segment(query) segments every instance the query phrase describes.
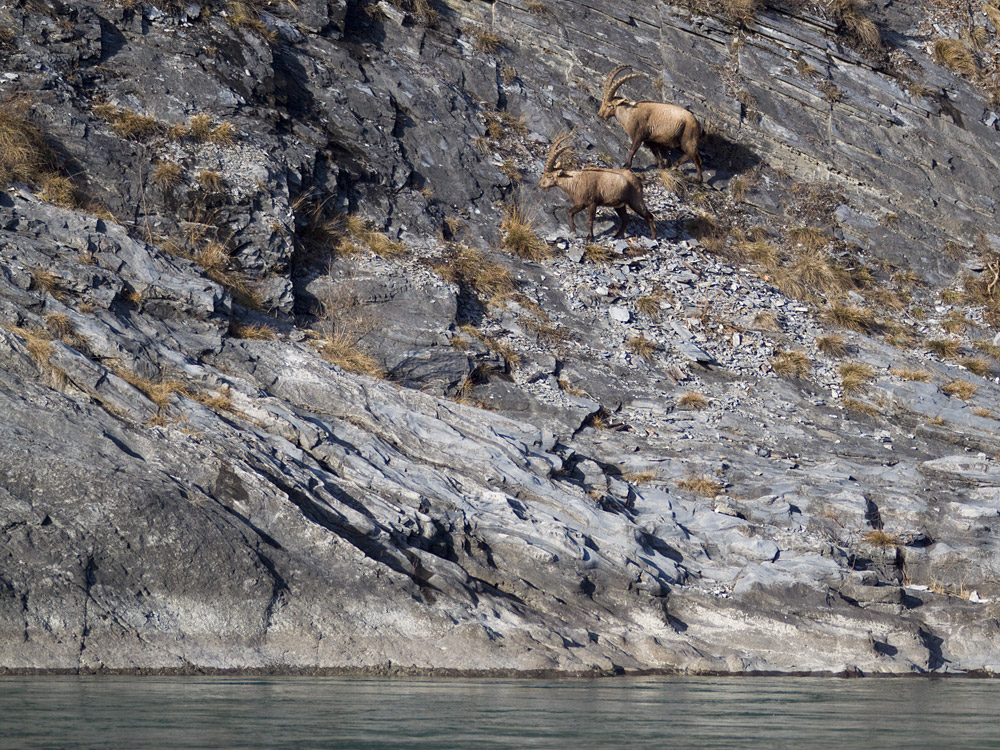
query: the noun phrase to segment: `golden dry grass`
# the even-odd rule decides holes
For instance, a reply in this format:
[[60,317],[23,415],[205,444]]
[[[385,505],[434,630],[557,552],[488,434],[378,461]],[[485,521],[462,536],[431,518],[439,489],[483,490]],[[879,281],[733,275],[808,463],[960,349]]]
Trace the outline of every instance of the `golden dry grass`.
[[925,342],[926,348],[941,358],[953,358],[958,355],[961,349],[961,343],[955,339],[930,339]]
[[831,334],[818,337],[816,340],[816,344],[819,351],[831,357],[838,358],[845,356],[847,353],[847,345],[843,337],[838,334]]
[[626,343],[628,350],[634,354],[646,360],[651,360],[657,350],[657,346],[655,342],[641,335],[628,339]]
[[549,256],[549,249],[545,242],[540,238],[535,230],[533,222],[529,216],[518,207],[514,207],[508,210],[501,226],[503,233],[502,248],[520,257],[531,260],[541,260]]
[[462,245],[456,245],[449,256],[437,262],[432,266],[433,270],[447,280],[470,288],[486,305],[501,305],[515,294],[517,289],[517,282],[509,270],[503,266],[489,260],[478,250]]
[[962,379],[955,379],[940,388],[945,394],[958,398],[964,401],[972,398],[978,390],[977,386],[970,382]]
[[845,397],[840,400],[841,405],[850,412],[870,417],[877,417],[880,411],[874,406],[865,402],[849,397]]
[[866,333],[871,333],[881,328],[874,313],[868,309],[841,303],[835,303],[823,311],[822,317],[829,322],[840,327]]
[[806,353],[798,350],[777,351],[770,361],[772,371],[780,377],[789,378],[802,378],[807,376],[812,366],[812,362]]
[[490,29],[481,28],[472,30],[471,34],[473,38],[475,48],[480,51],[489,54],[497,53],[503,46],[503,42],[500,36]]
[[956,73],[973,79],[978,75],[979,69],[974,53],[963,40],[951,38],[941,38],[934,42],[932,48],[932,56],[934,60]]
[[862,539],[869,544],[876,546],[887,547],[902,547],[902,542],[899,535],[890,533],[880,529],[876,529],[862,534]]
[[583,253],[583,258],[587,261],[598,265],[608,263],[615,259],[615,255],[610,249],[603,246],[591,243],[584,246]]
[[182,180],[183,171],[180,165],[173,162],[161,161],[156,164],[151,177],[152,181],[159,187],[164,190],[169,190],[177,186]]
[[98,102],[92,109],[93,113],[108,124],[112,131],[123,138],[143,142],[148,141],[158,136],[166,134],[167,127],[155,118],[140,114],[132,110],[116,106],[107,102]]
[[21,182],[40,189],[39,197],[54,204],[69,208],[78,206],[76,189],[71,180],[57,172],[55,153],[46,141],[44,133],[29,118],[29,101],[23,98],[9,98],[0,102],[0,189],[14,182]]
[[224,186],[224,181],[222,176],[219,172],[211,170],[203,170],[198,173],[197,178],[199,185],[205,190],[209,192],[220,192]]
[[623,480],[632,484],[646,484],[657,480],[658,476],[654,471],[646,471],[624,472],[620,475]]
[[636,311],[651,318],[657,317],[661,314],[660,298],[656,295],[645,295],[636,299],[635,303]]
[[901,368],[894,368],[890,370],[891,374],[904,380],[916,382],[929,382],[930,378],[930,373],[924,369]]
[[700,476],[691,476],[676,482],[676,486],[681,489],[686,490],[695,494],[707,497],[714,497],[722,492],[724,485],[713,478],[706,475]]
[[381,378],[385,377],[385,371],[374,358],[364,350],[359,341],[360,337],[350,330],[334,330],[320,337],[315,343],[322,358],[340,367],[346,371]]
[[974,374],[984,378],[991,375],[993,369],[988,359],[984,357],[961,357],[956,361],[961,365]]
[[850,362],[842,364],[838,367],[838,371],[841,377],[841,387],[844,393],[849,394],[854,394],[862,392],[866,389],[871,380],[875,377],[875,371],[871,366],[860,362]]
[[696,410],[704,410],[709,404],[708,399],[701,394],[693,391],[688,391],[678,398],[677,405],[679,407]]
[[276,335],[275,330],[271,327],[265,324],[249,324],[234,320],[230,322],[229,333],[235,338],[251,340],[273,340]]

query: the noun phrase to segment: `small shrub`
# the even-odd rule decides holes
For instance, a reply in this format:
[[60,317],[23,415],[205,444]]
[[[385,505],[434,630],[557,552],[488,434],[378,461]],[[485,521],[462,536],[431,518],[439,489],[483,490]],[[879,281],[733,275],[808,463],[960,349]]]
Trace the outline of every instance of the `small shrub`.
[[197,142],[205,142],[210,139],[213,127],[212,119],[209,115],[199,114],[191,117],[188,124],[188,135]]

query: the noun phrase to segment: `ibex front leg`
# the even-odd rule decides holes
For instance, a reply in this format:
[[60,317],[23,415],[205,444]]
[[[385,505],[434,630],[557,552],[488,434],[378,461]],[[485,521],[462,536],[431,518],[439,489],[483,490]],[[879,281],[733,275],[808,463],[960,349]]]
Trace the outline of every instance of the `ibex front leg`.
[[627,159],[623,165],[623,169],[630,169],[635,154],[641,146],[643,141],[641,137],[633,139]]
[[574,216],[586,207],[584,203],[583,205],[575,205],[571,206],[568,210],[568,221],[572,234],[576,234],[575,226],[574,221]]

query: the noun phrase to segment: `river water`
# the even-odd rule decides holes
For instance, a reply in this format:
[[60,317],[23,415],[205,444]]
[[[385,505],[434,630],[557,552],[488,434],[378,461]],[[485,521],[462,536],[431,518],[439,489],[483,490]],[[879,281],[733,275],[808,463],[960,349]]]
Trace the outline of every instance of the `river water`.
[[387,748],[630,748],[826,748],[876,750],[882,748],[1000,748],[1000,680],[918,678],[839,679],[831,678],[626,678],[555,680],[405,679],[286,677],[46,677],[0,677],[0,749],[11,750],[42,748]]

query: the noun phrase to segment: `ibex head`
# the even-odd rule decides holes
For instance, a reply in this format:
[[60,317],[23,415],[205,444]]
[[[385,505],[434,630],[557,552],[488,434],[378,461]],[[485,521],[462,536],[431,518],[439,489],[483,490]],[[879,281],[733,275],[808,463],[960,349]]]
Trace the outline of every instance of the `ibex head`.
[[545,190],[556,186],[558,176],[564,171],[563,160],[566,155],[572,153],[572,145],[566,143],[573,138],[574,132],[569,132],[558,135],[551,146],[546,159],[539,186]]
[[631,66],[623,65],[617,65],[606,77],[603,87],[603,99],[597,115],[605,120],[615,115],[616,108],[628,100],[623,97],[615,96],[618,89],[625,83],[636,78],[645,77],[645,73],[631,73],[615,80],[616,76],[627,70],[631,70]]

